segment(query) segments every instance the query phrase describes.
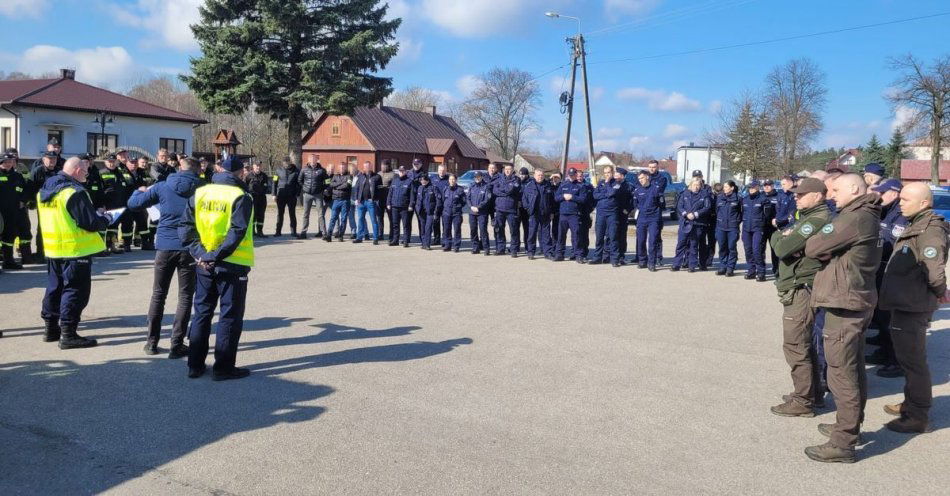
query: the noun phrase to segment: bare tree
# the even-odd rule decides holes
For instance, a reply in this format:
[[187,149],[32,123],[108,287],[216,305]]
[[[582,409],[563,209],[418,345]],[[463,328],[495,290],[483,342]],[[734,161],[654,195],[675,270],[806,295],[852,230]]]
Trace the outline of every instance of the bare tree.
[[506,68],[495,68],[481,76],[479,85],[462,105],[462,125],[481,143],[507,159],[513,158],[518,152],[525,132],[537,126],[534,115],[540,103],[540,89],[529,73],[518,69]]
[[410,110],[421,111],[425,111],[428,106],[436,107],[440,106],[444,100],[441,95],[430,89],[416,86],[392,93],[385,101],[386,105]]
[[944,139],[950,139],[950,80],[950,54],[935,60],[932,67],[926,67],[922,62],[909,54],[902,57],[889,59],[891,68],[900,73],[894,84],[894,89],[887,97],[894,108],[905,107],[912,111],[911,119],[906,123],[904,131],[928,137],[931,147],[931,179],[934,185],[939,184],[939,164],[941,145]]
[[[737,167],[741,167],[752,178],[769,176],[780,171],[775,165],[777,137],[770,116],[768,103],[759,95],[748,90],[731,102],[719,112],[717,129],[707,133],[706,139],[709,143],[722,144],[725,157]],[[783,172],[791,172],[787,167]]]
[[816,137],[823,127],[822,113],[826,103],[827,89],[825,85],[826,74],[811,60],[806,58],[792,59],[781,66],[775,67],[766,78],[765,96],[777,143],[778,156],[785,171],[791,172],[799,155],[808,151],[808,144]]

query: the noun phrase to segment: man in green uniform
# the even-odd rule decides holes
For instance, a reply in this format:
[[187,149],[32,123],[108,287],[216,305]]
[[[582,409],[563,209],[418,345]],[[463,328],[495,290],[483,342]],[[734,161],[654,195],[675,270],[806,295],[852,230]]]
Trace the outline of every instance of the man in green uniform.
[[816,364],[816,352],[812,346],[812,335],[815,310],[811,305],[811,294],[815,275],[821,267],[821,261],[804,256],[803,250],[808,239],[822,229],[830,220],[830,212],[825,203],[826,188],[821,180],[806,177],[799,185],[792,188],[800,218],[795,227],[773,233],[769,241],[780,265],[776,285],[783,308],[783,352],[790,367],[793,386],[792,393],[784,397],[784,402],[771,408],[772,413],[780,416],[795,417],[814,417],[815,403],[824,395],[820,388],[819,370]]
[[889,430],[905,433],[923,433],[929,429],[929,411],[932,404],[932,387],[926,352],[926,331],[933,313],[941,303],[947,303],[947,289],[945,272],[948,249],[947,242],[950,229],[944,219],[933,212],[933,194],[925,183],[909,183],[900,192],[900,210],[910,223],[896,240],[892,256],[886,265],[880,296],[880,309],[892,311],[891,336],[897,360],[905,375],[904,401],[900,404],[885,406],[885,412],[900,416],[885,425]]

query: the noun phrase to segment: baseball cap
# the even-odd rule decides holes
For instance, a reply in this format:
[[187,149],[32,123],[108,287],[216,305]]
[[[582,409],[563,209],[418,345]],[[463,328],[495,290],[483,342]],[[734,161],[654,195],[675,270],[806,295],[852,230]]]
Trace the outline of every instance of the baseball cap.
[[885,176],[885,171],[883,166],[879,164],[875,163],[871,163],[866,165],[863,172],[874,174],[880,176]]
[[569,168],[567,172],[568,177],[569,176],[573,176],[577,174],[577,170],[574,168]]
[[622,167],[618,167],[615,171],[623,175],[627,175],[628,173],[627,169]]
[[772,186],[774,186],[774,182],[772,179],[768,179],[763,182],[763,185]]
[[244,164],[239,158],[235,157],[229,157],[223,161],[221,167],[226,170],[233,172],[241,170],[244,168]]
[[790,189],[791,192],[798,194],[803,194],[815,192],[824,194],[827,193],[827,189],[824,184],[824,182],[816,178],[807,177],[801,180],[801,182],[796,186]]
[[56,158],[57,156],[57,154],[55,152],[51,151],[47,151],[42,154],[43,157]]
[[16,154],[5,152],[2,156],[2,160],[4,161],[9,160],[15,160],[18,158]]
[[527,168],[526,167],[522,167],[519,171],[520,174],[527,175],[529,172]]
[[759,188],[761,185],[759,181],[757,180],[753,180],[747,184],[747,188]]
[[870,188],[873,192],[883,193],[889,191],[893,191],[900,192],[902,188],[902,183],[897,179],[892,178],[883,181],[877,185]]
[[406,171],[406,167],[401,165],[402,166],[399,166],[397,170],[401,172],[405,172]]
[[698,170],[693,170],[692,173],[692,177],[703,177],[703,175],[702,171]]

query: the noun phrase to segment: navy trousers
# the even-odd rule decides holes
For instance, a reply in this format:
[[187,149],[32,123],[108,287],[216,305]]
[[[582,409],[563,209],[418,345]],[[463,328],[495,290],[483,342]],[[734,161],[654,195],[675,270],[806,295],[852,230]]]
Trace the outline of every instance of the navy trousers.
[[615,212],[606,212],[602,213],[598,211],[596,215],[595,226],[595,248],[593,253],[591,259],[600,262],[604,262],[608,260],[613,263],[619,261],[619,250],[617,244],[617,238],[618,232],[617,223],[619,219],[619,214]]
[[739,232],[735,230],[728,230],[716,229],[716,236],[719,247],[720,267],[729,270],[734,270],[736,265],[738,255],[737,252],[737,245]]
[[442,228],[442,246],[446,252],[450,249],[459,250],[461,245],[462,233],[461,235],[462,215],[460,214],[455,215],[450,214],[441,216]]
[[400,227],[402,227],[404,234],[404,241],[407,245],[411,240],[411,213],[409,212],[407,207],[397,207],[393,206],[391,209],[391,237],[390,244],[394,245],[400,243]]
[[619,260],[624,262],[628,246],[627,236],[628,232],[628,216],[621,213],[619,215],[617,230],[617,235],[616,235]]
[[658,221],[658,226],[654,243],[655,258],[658,265],[663,263],[663,249],[662,232],[664,225],[662,218]]
[[80,323],[82,312],[89,302],[91,287],[91,271],[92,261],[91,257],[70,259],[47,259],[47,267],[48,283],[42,304],[41,317],[45,320],[52,320],[59,323],[63,326],[75,326]]
[[578,244],[580,220],[578,215],[573,215],[561,214],[559,220],[558,233],[555,254],[555,258],[563,258],[566,248],[566,239],[568,231],[571,231],[572,254],[572,258],[579,259],[583,258]]
[[530,215],[529,215],[526,239],[526,251],[528,255],[535,255],[538,247],[540,251],[544,256],[553,257],[554,255],[553,242],[550,227],[550,215]]
[[497,253],[504,253],[506,249],[506,224],[511,237],[510,245],[510,249],[513,254],[518,252],[521,244],[520,237],[519,220],[517,212],[508,212],[496,211],[494,220],[496,233],[495,248]]
[[488,233],[488,226],[489,218],[488,214],[469,214],[470,233],[470,237],[472,244],[472,251],[477,252],[490,249]]
[[637,257],[639,265],[655,266],[658,262],[662,260],[659,256],[657,242],[663,222],[657,219],[655,220],[638,220],[636,232],[637,242]]
[[433,236],[433,231],[435,226],[438,222],[438,218],[435,213],[417,212],[418,217],[421,221],[420,240],[422,247],[431,247]]
[[589,256],[590,230],[593,224],[590,214],[579,214],[578,221],[578,242],[581,252],[581,257],[585,259]]
[[764,247],[763,230],[748,231],[743,229],[742,234],[742,240],[744,248],[745,257],[748,265],[748,274],[757,275],[766,273],[764,261]]
[[239,341],[243,328],[248,276],[215,268],[212,273],[199,267],[196,271],[196,291],[194,299],[194,314],[189,331],[189,349],[188,365],[191,369],[204,366],[208,353],[212,319],[216,308],[220,301],[220,310],[218,324],[215,331],[215,357],[214,370],[224,372],[232,370],[235,366]]
[[681,223],[678,234],[677,244],[675,250],[675,255],[671,266],[677,268],[687,266],[692,269],[698,268],[700,264],[699,247],[700,241],[705,235],[703,227],[698,225]]

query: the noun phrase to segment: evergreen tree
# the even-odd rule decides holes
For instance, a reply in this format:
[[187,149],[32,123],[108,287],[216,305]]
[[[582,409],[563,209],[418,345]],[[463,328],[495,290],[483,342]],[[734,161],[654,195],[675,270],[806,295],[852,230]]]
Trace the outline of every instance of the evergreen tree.
[[901,160],[907,157],[907,153],[904,149],[906,144],[904,135],[899,128],[894,130],[891,139],[886,148],[886,170],[889,177],[900,178],[900,170]]
[[863,149],[861,165],[865,166],[871,163],[875,163],[885,165],[887,159],[886,150],[879,141],[875,133],[872,136],[867,144]]
[[200,22],[191,27],[202,51],[201,56],[191,59],[192,76],[181,76],[206,110],[217,113],[238,114],[253,106],[257,111],[287,122],[288,148],[292,161],[300,165],[303,133],[312,121],[311,113],[326,112],[337,115],[350,113],[357,107],[378,104],[392,91],[390,78],[376,76],[397,53],[398,44],[392,42],[401,19],[385,20],[388,4],[378,5],[378,0],[206,0],[200,11]]

